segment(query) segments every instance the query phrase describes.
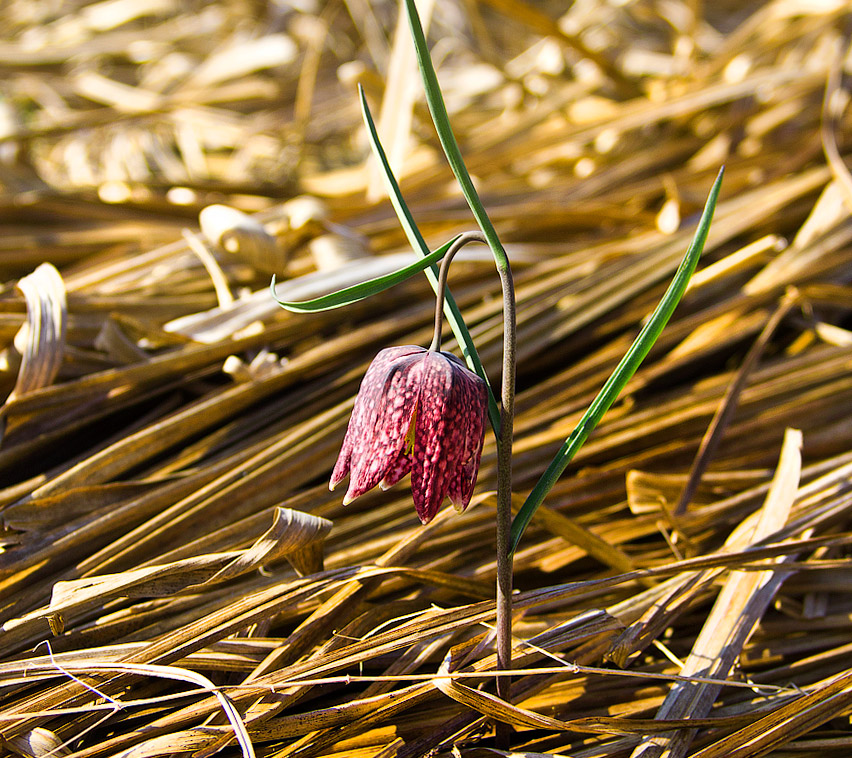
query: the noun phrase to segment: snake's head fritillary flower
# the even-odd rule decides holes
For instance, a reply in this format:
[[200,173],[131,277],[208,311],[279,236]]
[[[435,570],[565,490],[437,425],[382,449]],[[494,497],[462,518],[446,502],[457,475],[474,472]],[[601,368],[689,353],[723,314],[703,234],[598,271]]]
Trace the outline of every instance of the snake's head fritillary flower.
[[350,481],[344,505],[378,485],[386,490],[410,472],[412,494],[417,514],[424,524],[434,518],[446,496],[461,511],[469,504],[477,477],[484,437],[487,403],[486,383],[449,353],[429,351],[417,345],[385,348],[373,360],[362,382],[338,459],[332,473],[329,486],[333,490],[349,472]]

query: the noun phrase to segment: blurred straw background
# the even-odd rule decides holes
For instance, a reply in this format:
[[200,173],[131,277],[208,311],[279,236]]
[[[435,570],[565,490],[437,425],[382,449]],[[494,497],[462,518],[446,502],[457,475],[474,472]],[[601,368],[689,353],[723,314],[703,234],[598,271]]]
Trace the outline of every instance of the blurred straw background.
[[[517,612],[513,708],[494,700],[492,640],[494,444],[487,439],[475,502],[463,516],[449,508],[426,528],[417,522],[406,485],[365,496],[346,508],[326,486],[361,374],[381,346],[429,343],[432,297],[422,277],[354,307],[310,316],[288,314],[272,304],[267,287],[274,272],[282,298],[304,299],[395,268],[412,259],[367,152],[354,86],[364,85],[415,216],[433,248],[473,224],[437,147],[395,1],[9,0],[0,7],[0,337],[3,398],[0,455],[0,737],[7,753],[24,756],[164,756],[168,755],[353,756],[492,755],[493,718],[515,724],[514,748],[527,756],[848,756],[852,750],[852,562],[852,270],[848,2],[434,0],[421,6],[456,134],[514,264],[519,300],[519,386],[515,486],[519,504],[630,343],[682,257],[714,175],[727,164],[722,196],[700,270],[658,345],[541,509],[516,555]],[[498,280],[484,248],[465,251],[449,279],[493,379],[498,380],[501,329]]]

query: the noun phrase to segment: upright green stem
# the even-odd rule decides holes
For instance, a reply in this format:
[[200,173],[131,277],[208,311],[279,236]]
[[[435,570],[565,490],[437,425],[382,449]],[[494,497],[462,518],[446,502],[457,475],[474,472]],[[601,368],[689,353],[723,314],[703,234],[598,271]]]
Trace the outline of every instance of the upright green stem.
[[[497,562],[496,629],[497,664],[499,670],[511,670],[512,626],[512,556],[510,552],[512,469],[512,457],[516,356],[516,315],[514,285],[511,270],[506,259],[506,266],[497,265],[503,292],[503,319],[504,325],[500,425],[497,441],[497,509],[496,542]],[[479,231],[463,233],[452,243],[442,262],[439,274],[434,335],[429,349],[435,351],[440,349],[442,329],[443,296],[446,288],[448,270],[454,256],[466,244],[476,241],[488,244],[487,236]],[[497,747],[508,750],[511,730],[507,724],[497,722]],[[509,676],[498,676],[497,681],[497,694],[508,702],[511,682]]]
[[[501,425],[498,440],[497,537],[496,541],[497,561],[496,626],[497,652],[497,665],[500,670],[511,670],[513,554],[510,547],[512,518],[511,500],[512,484],[512,457],[516,360],[516,315],[514,285],[510,267],[507,260],[506,265],[498,267],[503,293],[503,319],[504,323],[502,384],[501,391]],[[496,740],[498,749],[509,750],[511,727],[500,721],[497,725]],[[511,680],[506,676],[497,679],[497,693],[503,700],[509,701]]]

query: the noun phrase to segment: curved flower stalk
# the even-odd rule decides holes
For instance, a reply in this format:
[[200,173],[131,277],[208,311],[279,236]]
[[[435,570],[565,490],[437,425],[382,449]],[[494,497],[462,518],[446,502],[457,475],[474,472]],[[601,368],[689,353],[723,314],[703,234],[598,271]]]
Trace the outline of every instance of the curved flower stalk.
[[362,381],[338,459],[332,473],[329,486],[333,490],[349,473],[350,481],[343,503],[347,504],[377,485],[386,490],[410,472],[412,496],[417,514],[423,524],[433,520],[446,496],[460,512],[469,505],[478,473],[486,423],[487,391],[484,381],[468,369],[452,354],[415,346],[403,346],[383,349],[372,362]]
[[[440,351],[443,320],[442,316],[449,266],[457,252],[468,242],[486,242],[480,232],[464,232],[449,244],[439,272],[433,339],[428,349],[417,346],[393,347],[380,351],[367,370],[358,393],[341,450],[328,485],[333,490],[349,473],[350,481],[344,505],[378,485],[387,490],[410,472],[413,502],[418,516],[424,525],[433,519],[447,496],[460,512],[469,504],[477,478],[488,415],[489,392],[487,382],[450,353]],[[498,443],[508,441],[509,453],[498,451],[498,483],[508,494],[511,468],[512,401],[504,395]],[[503,278],[508,341],[504,371],[514,377],[514,292],[510,274]],[[502,533],[506,557],[511,514],[507,496]]]

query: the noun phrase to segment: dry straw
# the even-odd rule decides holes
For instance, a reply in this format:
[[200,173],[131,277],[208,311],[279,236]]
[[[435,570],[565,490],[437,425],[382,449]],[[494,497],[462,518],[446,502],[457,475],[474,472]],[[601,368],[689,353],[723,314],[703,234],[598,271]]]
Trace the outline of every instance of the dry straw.
[[[517,551],[512,705],[493,695],[495,448],[487,441],[473,507],[419,526],[405,485],[343,506],[325,486],[361,375],[380,347],[428,343],[433,305],[420,279],[344,310],[306,316],[284,313],[268,297],[269,272],[298,300],[396,268],[411,256],[387,202],[374,197],[354,83],[361,83],[377,112],[405,108],[392,137],[406,198],[432,248],[473,226],[433,142],[423,102],[385,84],[401,56],[395,4],[354,1],[263,8],[218,2],[184,13],[179,4],[122,0],[65,7],[15,0],[2,6],[0,130],[3,434],[0,450],[0,734],[6,750],[22,756],[207,755],[417,757],[435,752],[490,756],[494,718],[514,725],[513,749],[536,757],[848,755],[852,673],[849,667],[852,475],[852,265],[846,3],[576,3],[557,9],[514,0],[433,3],[429,27],[440,78],[462,150],[516,271],[519,359],[514,489],[519,504],[639,330],[680,260],[717,168],[727,164],[724,188],[699,274],[645,364],[546,500]],[[450,283],[493,381],[498,382],[501,331],[498,283],[486,258],[472,251],[455,265]]]

